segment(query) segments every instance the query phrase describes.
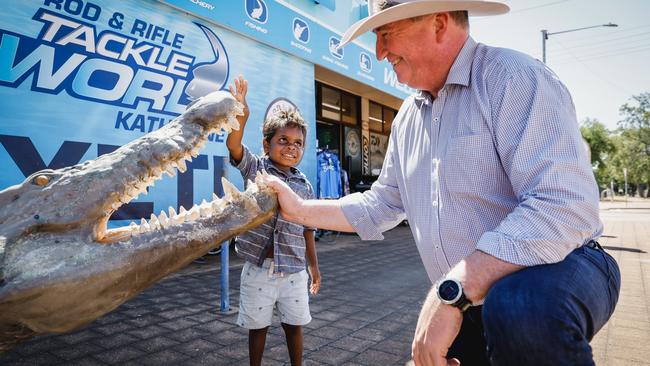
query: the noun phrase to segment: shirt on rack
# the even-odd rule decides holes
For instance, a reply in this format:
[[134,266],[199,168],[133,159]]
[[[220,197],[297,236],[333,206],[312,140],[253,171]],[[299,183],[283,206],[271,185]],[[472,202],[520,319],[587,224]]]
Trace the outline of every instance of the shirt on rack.
[[336,199],[341,197],[342,189],[341,185],[340,164],[338,156],[334,153],[326,149],[318,153],[317,158],[317,167],[318,171],[317,178],[317,196],[321,199]]

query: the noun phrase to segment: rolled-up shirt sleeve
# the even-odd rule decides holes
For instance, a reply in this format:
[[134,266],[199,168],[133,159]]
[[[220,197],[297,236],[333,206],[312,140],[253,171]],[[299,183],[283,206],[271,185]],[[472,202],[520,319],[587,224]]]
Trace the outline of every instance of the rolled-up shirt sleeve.
[[340,206],[346,218],[362,240],[379,240],[383,239],[382,233],[394,227],[405,219],[404,208],[397,183],[393,159],[394,141],[391,135],[380,175],[368,191],[361,193],[355,193],[344,197],[339,200]]
[[509,179],[518,202],[516,208],[502,220],[496,228],[483,234],[477,244],[477,249],[510,263],[527,266],[558,262],[562,260],[574,249],[589,240],[600,235],[602,230],[598,209],[598,191],[585,146],[580,134],[576,119],[574,107],[569,93],[552,72],[540,67],[519,69],[493,87],[492,125],[495,144],[503,167]]

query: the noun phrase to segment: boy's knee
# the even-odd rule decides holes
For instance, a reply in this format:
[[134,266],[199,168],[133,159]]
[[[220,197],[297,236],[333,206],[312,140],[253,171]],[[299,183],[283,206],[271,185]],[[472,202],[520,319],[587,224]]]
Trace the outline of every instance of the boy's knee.
[[302,326],[298,325],[293,325],[285,323],[281,323],[282,327],[286,330],[299,330],[303,327]]

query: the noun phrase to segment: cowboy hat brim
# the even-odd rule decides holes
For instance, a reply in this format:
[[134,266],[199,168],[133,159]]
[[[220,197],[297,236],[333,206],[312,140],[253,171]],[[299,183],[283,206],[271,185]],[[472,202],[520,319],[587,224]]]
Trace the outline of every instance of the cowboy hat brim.
[[397,5],[378,12],[355,23],[347,30],[343,36],[339,47],[342,47],[364,33],[389,23],[409,18],[440,12],[444,12],[462,10],[466,10],[472,16],[483,16],[503,14],[508,12],[509,8],[506,4],[494,2],[478,0],[472,1],[460,1],[416,0]]

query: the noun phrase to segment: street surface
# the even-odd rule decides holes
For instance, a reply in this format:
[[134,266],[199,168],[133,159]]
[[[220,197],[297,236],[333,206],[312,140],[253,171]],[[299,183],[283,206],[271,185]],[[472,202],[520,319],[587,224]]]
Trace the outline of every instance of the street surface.
[[[194,263],[176,274],[170,276],[120,307],[82,329],[68,334],[43,336],[29,341],[0,356],[0,365],[248,365],[247,332],[235,325],[236,314],[220,314],[219,309],[219,257],[209,257],[205,263]],[[399,227],[386,234],[386,241],[362,242],[354,235],[331,235],[317,243],[322,279],[321,293],[310,300],[313,321],[305,329],[305,365],[404,365],[409,359],[410,345],[420,306],[430,286],[408,227]],[[650,200],[629,199],[628,201],[602,202],[601,211],[605,229],[601,243],[617,260],[621,267],[622,291],[615,314],[592,342],[596,365],[650,365]],[[288,365],[288,355],[281,328],[276,318],[268,336],[264,358],[264,365]],[[230,287],[231,304],[236,307],[238,301],[239,273],[243,262],[231,254]]]

